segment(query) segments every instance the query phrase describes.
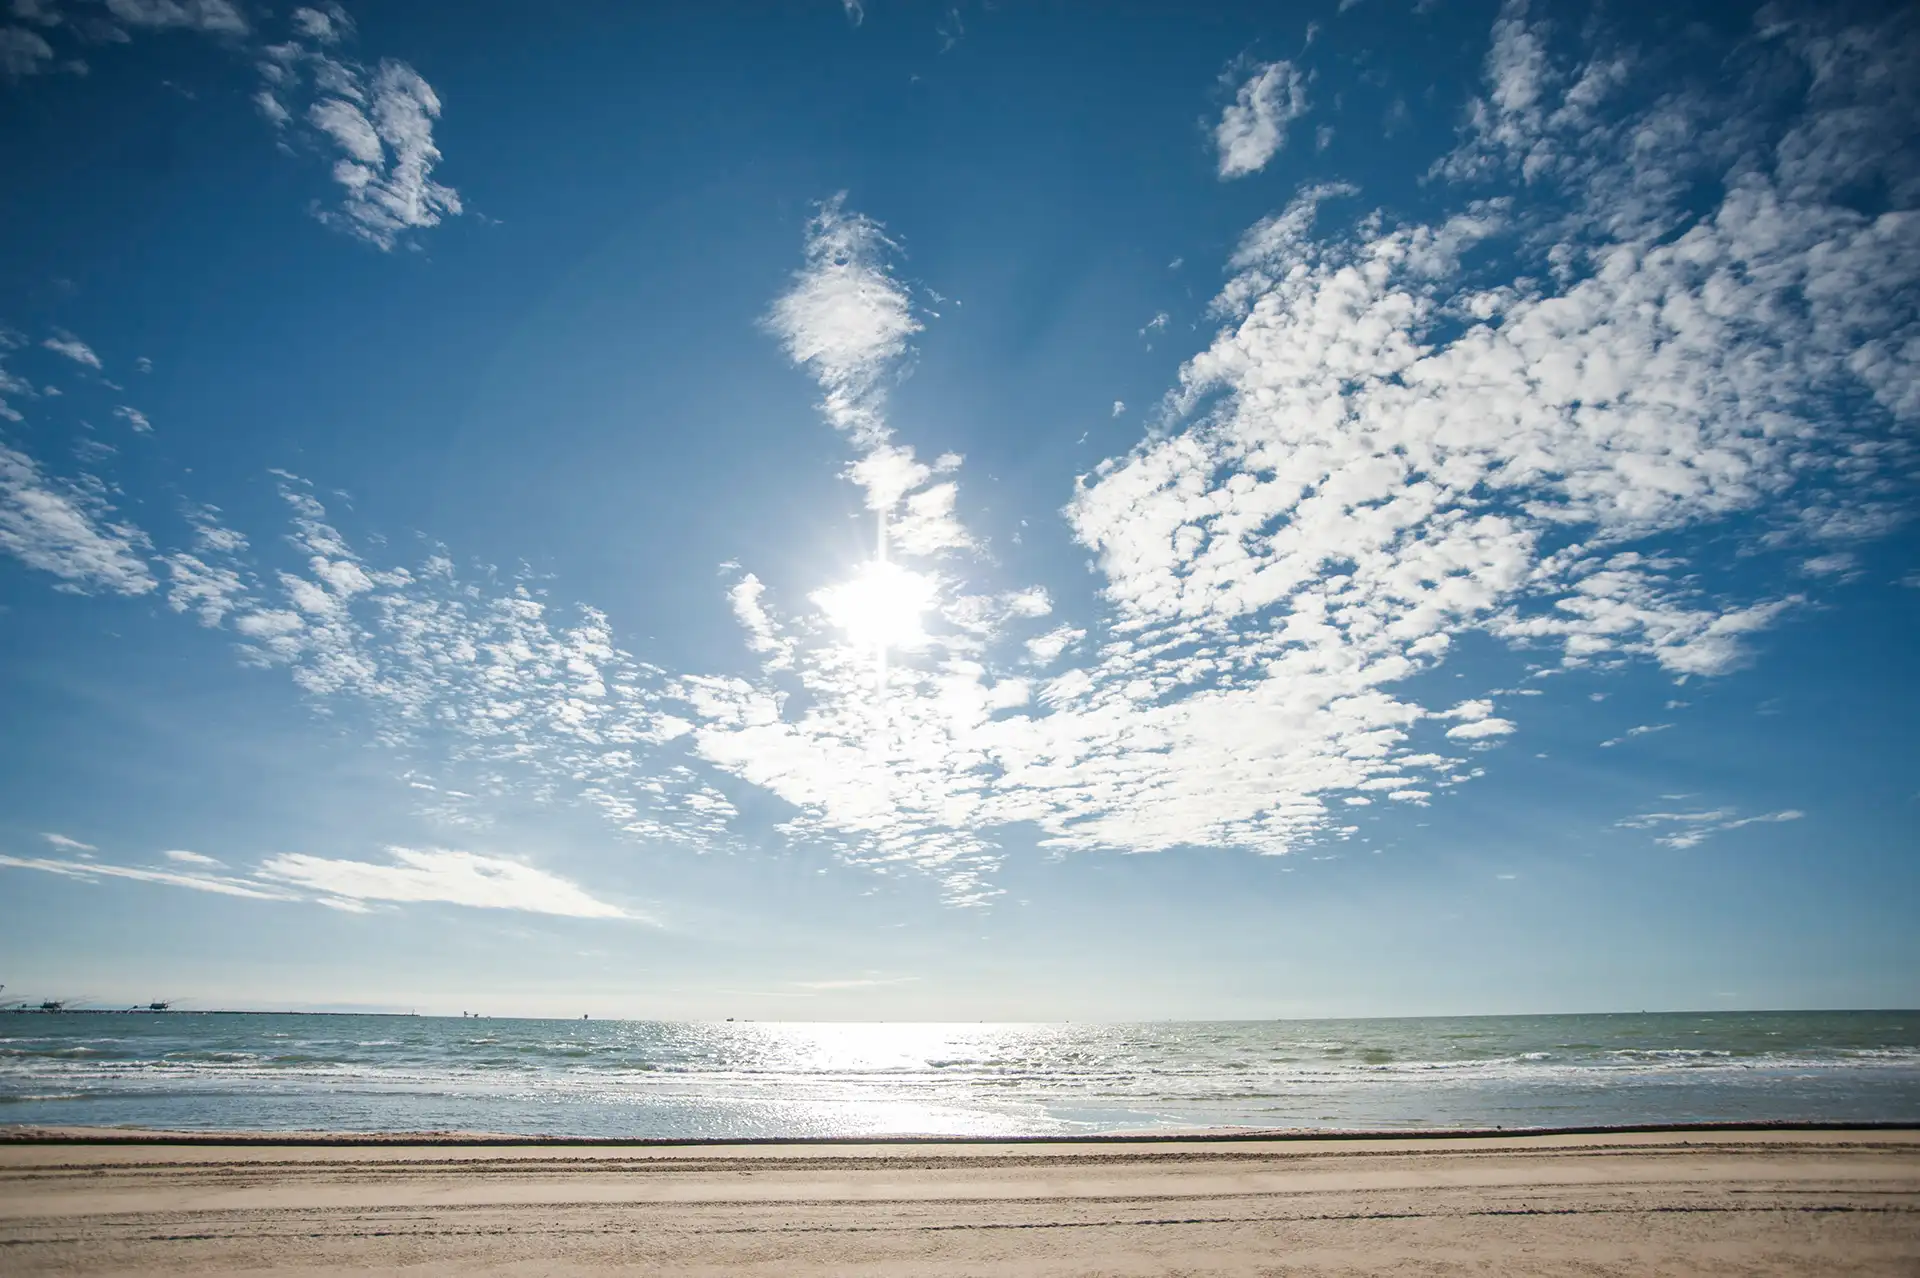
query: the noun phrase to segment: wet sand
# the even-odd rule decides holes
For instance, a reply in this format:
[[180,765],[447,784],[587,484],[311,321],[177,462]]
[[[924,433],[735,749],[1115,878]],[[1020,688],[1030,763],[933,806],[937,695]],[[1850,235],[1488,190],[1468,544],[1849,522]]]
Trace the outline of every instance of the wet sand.
[[1920,1274],[1920,1131],[1767,1131],[1489,1137],[1437,1139],[637,1146],[385,1141],[342,1144],[0,1142],[0,1270],[9,1274],[405,1272],[411,1274],[1009,1275],[1504,1274]]

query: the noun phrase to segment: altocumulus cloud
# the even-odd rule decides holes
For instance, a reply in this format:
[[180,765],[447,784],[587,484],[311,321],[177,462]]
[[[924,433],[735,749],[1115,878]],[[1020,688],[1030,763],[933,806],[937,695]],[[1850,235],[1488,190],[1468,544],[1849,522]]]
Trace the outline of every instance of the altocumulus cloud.
[[[778,795],[794,810],[776,829],[859,864],[930,872],[959,904],[991,897],[999,829],[1024,824],[1055,849],[1149,851],[1205,844],[1280,853],[1351,830],[1345,814],[1382,801],[1419,804],[1473,776],[1469,758],[1524,730],[1494,692],[1429,706],[1405,691],[1473,632],[1522,649],[1545,668],[1650,665],[1676,678],[1711,678],[1750,660],[1754,637],[1805,601],[1728,570],[1724,551],[1804,561],[1842,555],[1905,516],[1920,337],[1919,154],[1898,145],[1920,117],[1904,68],[1917,56],[1911,23],[1836,30],[1777,23],[1736,54],[1726,86],[1648,94],[1646,58],[1624,47],[1555,55],[1546,30],[1513,6],[1500,19],[1458,147],[1434,161],[1431,216],[1395,218],[1339,184],[1310,187],[1242,234],[1210,312],[1214,336],[1183,365],[1154,434],[1071,489],[1064,516],[1101,573],[1097,615],[1061,619],[1046,590],[977,587],[989,567],[958,515],[957,455],[925,462],[893,438],[886,398],[922,330],[884,227],[833,199],[809,225],[802,265],[766,323],[820,389],[822,417],[851,445],[847,474],[892,533],[892,555],[926,587],[921,625],[876,685],[872,658],[831,623],[840,595],[810,587],[792,600],[743,568],[728,587],[746,662],[737,672],[671,672],[623,650],[600,611],[558,608],[532,583],[470,577],[443,552],[403,567],[359,552],[302,480],[283,476],[292,536],[248,539],[197,508],[189,543],[159,552],[104,505],[104,489],[49,479],[24,454],[0,453],[0,546],[76,589],[155,590],[180,614],[231,636],[243,663],[287,672],[318,705],[363,707],[378,738],[438,763],[409,777],[431,812],[460,822],[481,795],[514,786],[595,806],[630,836],[705,846],[733,837],[741,787]],[[405,900],[501,901],[508,881],[566,913],[615,909],[530,867],[453,852],[395,852],[392,864],[281,856],[258,885],[317,892],[336,905]],[[1639,816],[1673,844],[1759,819],[1705,812]],[[344,116],[332,136],[350,155],[373,146]],[[1886,209],[1855,208],[1850,191],[1884,191]]]
[[[387,251],[464,210],[457,190],[432,178],[441,157],[432,133],[443,106],[431,85],[407,62],[384,58],[369,66],[340,51],[358,34],[351,16],[339,3],[294,7],[284,20],[284,37],[276,41],[252,25],[241,7],[226,0],[104,0],[104,5],[53,0],[11,0],[11,14],[20,25],[0,26],[0,75],[16,79],[46,71],[59,54],[50,37],[75,54],[90,46],[126,43],[135,33],[198,32],[253,60],[262,81],[253,104],[282,137],[284,148],[331,151],[330,175],[339,190],[336,205],[315,209],[319,221]],[[83,343],[65,338],[45,345],[97,369],[100,362]],[[85,63],[72,58],[66,66],[84,71]]]
[[1213,136],[1218,158],[1218,174],[1223,179],[1239,178],[1259,171],[1285,146],[1290,122],[1308,113],[1307,75],[1285,60],[1260,65],[1238,89],[1235,100],[1224,109]]

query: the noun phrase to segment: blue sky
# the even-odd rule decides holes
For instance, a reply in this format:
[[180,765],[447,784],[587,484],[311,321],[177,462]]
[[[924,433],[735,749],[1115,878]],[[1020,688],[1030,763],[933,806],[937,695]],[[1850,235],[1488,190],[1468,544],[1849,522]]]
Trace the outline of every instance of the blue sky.
[[745,10],[578,3],[542,15],[472,3],[269,8],[217,0],[8,0],[0,51],[0,615],[0,970],[8,995],[547,1014],[901,1019],[1211,1017],[1915,1004],[1916,891],[1914,426],[1920,419],[1920,27],[1897,6],[1608,7],[1385,0],[1300,5],[1076,7],[811,3]]

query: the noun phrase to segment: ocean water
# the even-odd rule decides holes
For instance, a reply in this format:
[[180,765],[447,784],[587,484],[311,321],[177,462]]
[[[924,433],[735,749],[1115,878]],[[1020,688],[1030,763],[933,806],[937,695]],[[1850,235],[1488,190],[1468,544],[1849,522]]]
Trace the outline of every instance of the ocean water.
[[1216,1128],[1357,1130],[1566,1126],[1756,1120],[1920,1122],[1920,1012],[1726,1013],[1125,1024],[672,1023],[172,1012],[0,1014],[0,1126],[76,1124],[192,1129],[394,1131],[459,1130],[586,1137],[739,1138],[908,1135],[1045,1136]]

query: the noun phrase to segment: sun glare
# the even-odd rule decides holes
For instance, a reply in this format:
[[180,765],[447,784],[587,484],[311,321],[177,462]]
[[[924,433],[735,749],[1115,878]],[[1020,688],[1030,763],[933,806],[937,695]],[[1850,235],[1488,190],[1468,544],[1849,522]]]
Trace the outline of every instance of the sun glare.
[[883,650],[916,646],[925,636],[921,618],[934,603],[935,588],[932,580],[885,560],[868,561],[852,579],[816,592],[813,598],[831,621],[857,645]]

